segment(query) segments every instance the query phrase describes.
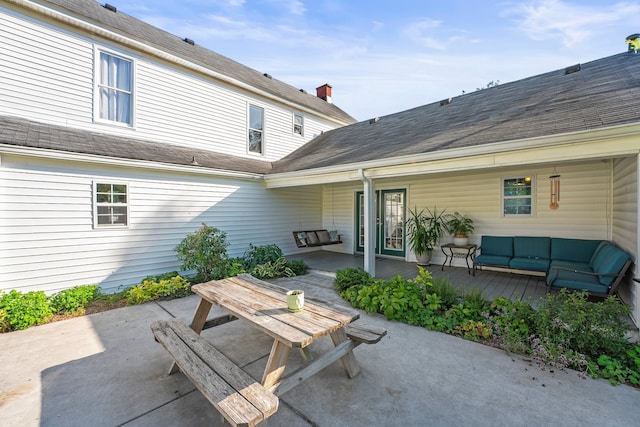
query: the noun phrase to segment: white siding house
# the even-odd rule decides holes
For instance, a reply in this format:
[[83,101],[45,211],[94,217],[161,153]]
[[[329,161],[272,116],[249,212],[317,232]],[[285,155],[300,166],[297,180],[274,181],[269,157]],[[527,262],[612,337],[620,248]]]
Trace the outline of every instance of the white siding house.
[[[278,244],[287,255],[311,249],[364,254],[366,269],[374,274],[376,255],[414,261],[416,256],[407,248],[405,221],[407,208],[436,208],[471,215],[477,226],[471,240],[478,243],[482,235],[527,235],[611,240],[637,259],[640,249],[638,209],[640,134],[640,54],[622,53],[359,123],[330,102],[331,86],[320,86],[316,97],[247,67],[90,0],[0,0],[0,195],[0,289],[55,291],[79,284],[98,283],[107,291],[134,284],[145,276],[181,268],[172,249],[187,233],[206,223],[227,232],[232,257],[241,255],[250,244]],[[337,229],[344,244],[309,249],[296,248],[291,233],[294,229]],[[531,186],[531,196],[524,201],[531,209],[514,213],[505,208],[505,185],[513,181]],[[635,265],[618,294],[633,307],[633,320],[640,323],[640,296]],[[550,177],[559,174],[562,193],[558,208],[550,206]]]
[[[147,275],[181,269],[173,249],[186,234],[207,223],[227,232],[230,256],[240,256],[249,246],[276,243],[287,252],[294,251],[291,224],[317,225],[321,223],[322,205],[321,188],[268,190],[261,175],[271,168],[271,161],[280,159],[323,132],[355,121],[335,105],[125,15],[108,10],[92,0],[0,2],[0,114],[2,118],[0,148],[0,289],[58,291],[75,285],[97,283],[107,292],[134,284]],[[100,206],[100,196],[119,198],[119,206]],[[249,129],[260,135],[258,149],[250,149]],[[261,114],[257,119],[250,114],[253,108]]]

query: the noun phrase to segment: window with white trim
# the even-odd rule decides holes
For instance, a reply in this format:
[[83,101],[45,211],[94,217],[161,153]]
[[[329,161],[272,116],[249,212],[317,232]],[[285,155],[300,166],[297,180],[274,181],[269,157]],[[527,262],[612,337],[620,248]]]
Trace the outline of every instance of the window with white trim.
[[298,113],[294,113],[293,118],[293,133],[299,135],[304,136],[304,119],[303,115]]
[[529,176],[523,176],[514,178],[506,178],[502,180],[502,196],[503,216],[531,216],[533,213],[533,179]]
[[128,185],[122,183],[94,182],[94,227],[124,227],[128,225],[129,219]]
[[96,110],[97,120],[124,124],[129,126],[133,126],[133,61],[113,54],[102,51],[98,51],[96,68],[97,72],[95,79],[97,83],[96,104]]
[[264,154],[264,108],[253,105],[249,105],[248,135],[248,151],[251,153]]

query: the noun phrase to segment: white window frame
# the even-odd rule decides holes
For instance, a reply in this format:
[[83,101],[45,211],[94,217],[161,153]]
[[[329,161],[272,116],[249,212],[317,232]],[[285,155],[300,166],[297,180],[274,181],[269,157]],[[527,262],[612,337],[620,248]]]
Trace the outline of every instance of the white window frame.
[[[130,215],[130,187],[127,182],[115,181],[108,179],[93,180],[93,191],[92,195],[93,207],[93,229],[127,228],[129,227],[131,218]],[[113,193],[113,186],[125,186],[125,197],[126,199],[124,203],[111,201],[107,202],[101,202],[99,199],[98,185],[111,185],[111,190],[109,194],[113,195],[123,193]],[[111,223],[99,224],[99,218],[107,215],[98,212],[103,208],[125,208],[125,212],[126,218],[125,223],[120,223],[116,222],[118,218],[117,214],[111,213]],[[105,194],[105,192],[101,192],[100,194]]]
[[[535,213],[535,180],[532,174],[524,174],[522,175],[505,177],[501,178],[500,184],[501,198],[501,213],[504,218],[526,218],[533,217]],[[530,182],[531,191],[530,195],[514,196],[505,196],[505,186],[506,182],[511,180],[522,180],[523,183]],[[530,198],[530,213],[521,213],[509,214],[505,213],[505,200],[512,199],[525,199]]]
[[[136,61],[132,58],[110,50],[98,47],[94,48],[94,122],[98,123],[124,127],[129,128],[135,128],[136,118]],[[101,73],[102,69],[101,62],[101,54],[105,54],[122,60],[127,61],[131,64],[131,76],[130,91],[125,91],[115,88],[110,88],[130,94],[130,122],[124,122],[101,117],[101,90],[103,86],[101,80]]]
[[[296,135],[296,134],[301,136],[304,137],[304,116],[302,113],[298,113],[294,112],[293,115],[293,134]],[[299,133],[296,131],[298,126],[300,129]],[[295,120],[299,117],[299,123]]]
[[[247,140],[246,149],[248,154],[262,157],[265,156],[266,150],[266,134],[265,130],[266,126],[266,110],[263,106],[252,103],[248,103],[247,108],[247,129],[246,136]],[[252,128],[251,118],[251,114],[252,108],[258,109],[262,111],[262,129]],[[261,151],[255,151],[251,150],[251,139],[250,134],[253,132],[261,132]]]

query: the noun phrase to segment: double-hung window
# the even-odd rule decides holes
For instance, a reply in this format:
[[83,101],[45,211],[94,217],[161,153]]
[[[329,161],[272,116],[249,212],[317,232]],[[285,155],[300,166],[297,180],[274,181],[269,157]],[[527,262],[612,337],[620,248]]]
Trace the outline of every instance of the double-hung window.
[[264,154],[264,109],[254,105],[250,105],[249,108],[248,133],[248,151],[251,153]]
[[298,113],[294,113],[293,129],[293,133],[299,135],[304,136],[304,120],[303,115]]
[[503,216],[531,216],[533,212],[533,181],[530,176],[503,179],[502,184]]
[[128,225],[129,219],[128,188],[127,184],[103,182],[94,182],[94,221],[95,227],[112,227],[117,226],[122,227]]
[[121,123],[129,126],[133,126],[133,63],[131,60],[102,51],[98,51],[98,55],[97,74],[96,78],[97,84],[97,118],[102,121]]

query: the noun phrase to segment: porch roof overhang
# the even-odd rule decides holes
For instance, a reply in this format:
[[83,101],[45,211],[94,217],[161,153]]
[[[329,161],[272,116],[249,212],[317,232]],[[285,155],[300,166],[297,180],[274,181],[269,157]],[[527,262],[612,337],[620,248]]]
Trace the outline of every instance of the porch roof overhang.
[[628,124],[599,129],[493,143],[369,161],[288,172],[267,174],[264,178],[268,188],[280,188],[354,181],[361,181],[361,171],[365,172],[367,177],[375,179],[505,167],[599,159],[608,159],[636,155],[640,152],[640,123]]

